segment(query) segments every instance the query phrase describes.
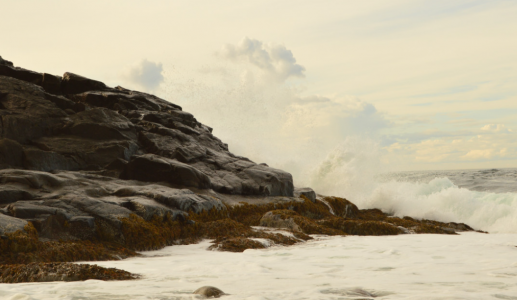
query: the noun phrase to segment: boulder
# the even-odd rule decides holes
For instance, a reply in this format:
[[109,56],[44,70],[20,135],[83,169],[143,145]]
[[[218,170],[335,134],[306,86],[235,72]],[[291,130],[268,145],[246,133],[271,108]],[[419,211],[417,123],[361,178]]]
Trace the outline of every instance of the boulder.
[[202,297],[207,298],[218,298],[224,295],[226,295],[224,292],[217,288],[212,286],[203,286],[194,291],[193,294],[201,295]]
[[27,221],[0,213],[0,235],[4,236],[3,235],[11,233],[18,231],[18,230],[23,231],[25,226],[29,224],[28,223]]

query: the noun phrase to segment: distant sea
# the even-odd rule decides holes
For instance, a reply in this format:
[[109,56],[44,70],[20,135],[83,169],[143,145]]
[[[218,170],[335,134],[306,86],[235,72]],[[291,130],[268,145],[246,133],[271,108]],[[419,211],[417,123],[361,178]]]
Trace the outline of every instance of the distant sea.
[[447,178],[455,185],[460,188],[464,188],[473,191],[499,193],[517,193],[517,168],[506,168],[504,169],[491,169],[469,170],[426,171],[416,171],[392,173],[382,175],[380,178],[385,181],[391,180],[412,182],[419,183],[427,183],[436,178]]

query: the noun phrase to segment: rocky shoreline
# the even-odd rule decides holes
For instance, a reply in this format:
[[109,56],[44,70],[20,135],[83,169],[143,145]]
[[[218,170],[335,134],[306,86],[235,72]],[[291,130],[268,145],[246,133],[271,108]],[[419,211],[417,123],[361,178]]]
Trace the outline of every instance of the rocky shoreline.
[[[135,279],[135,275],[110,271],[99,277],[103,270],[58,263],[122,259],[138,255],[137,251],[151,250],[177,244],[195,243],[203,239],[213,239],[212,250],[239,252],[276,245],[290,245],[311,239],[310,234],[343,235],[390,235],[418,233],[454,234],[458,231],[472,231],[469,225],[393,217],[377,209],[362,210],[346,199],[318,195],[310,188],[295,188],[292,176],[288,173],[231,153],[227,145],[213,135],[211,128],[197,121],[193,115],[183,111],[181,107],[152,95],[119,87],[111,88],[101,82],[70,73],[59,76],[35,72],[17,67],[0,56],[0,282],[31,282],[40,280]],[[66,277],[44,275],[66,272]]]

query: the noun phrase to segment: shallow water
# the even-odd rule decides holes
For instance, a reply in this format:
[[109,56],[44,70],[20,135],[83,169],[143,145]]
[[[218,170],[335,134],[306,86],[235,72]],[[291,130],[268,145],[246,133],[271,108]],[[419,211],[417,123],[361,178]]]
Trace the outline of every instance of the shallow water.
[[85,282],[0,285],[0,299],[18,300],[35,299],[199,299],[190,292],[204,285],[214,285],[230,295],[221,299],[436,299],[517,299],[517,234],[494,234],[464,233],[456,236],[440,235],[408,235],[377,237],[319,237],[315,240],[289,247],[274,247],[258,250],[247,250],[243,253],[234,253],[207,251],[209,241],[194,245],[168,247],[158,251],[145,252],[144,257],[128,259],[123,261],[101,262],[97,264],[107,267],[115,267],[143,275],[143,279],[134,281],[106,282],[91,280]]

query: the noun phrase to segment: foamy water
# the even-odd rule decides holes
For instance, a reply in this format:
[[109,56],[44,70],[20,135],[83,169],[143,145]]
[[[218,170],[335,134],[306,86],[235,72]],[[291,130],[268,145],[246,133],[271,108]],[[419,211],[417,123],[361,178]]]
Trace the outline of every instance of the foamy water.
[[229,294],[222,299],[286,299],[517,299],[517,234],[495,234],[465,233],[458,236],[438,235],[409,235],[378,237],[320,237],[315,240],[289,247],[275,247],[258,250],[247,250],[243,253],[234,253],[207,251],[208,241],[193,245],[168,247],[158,251],[146,252],[144,257],[118,261],[97,263],[102,266],[119,268],[144,275],[143,279],[132,281],[106,282],[90,280],[85,282],[0,285],[0,298],[12,300],[39,299],[106,299],[200,299],[190,293],[201,286],[208,285],[216,286]]

